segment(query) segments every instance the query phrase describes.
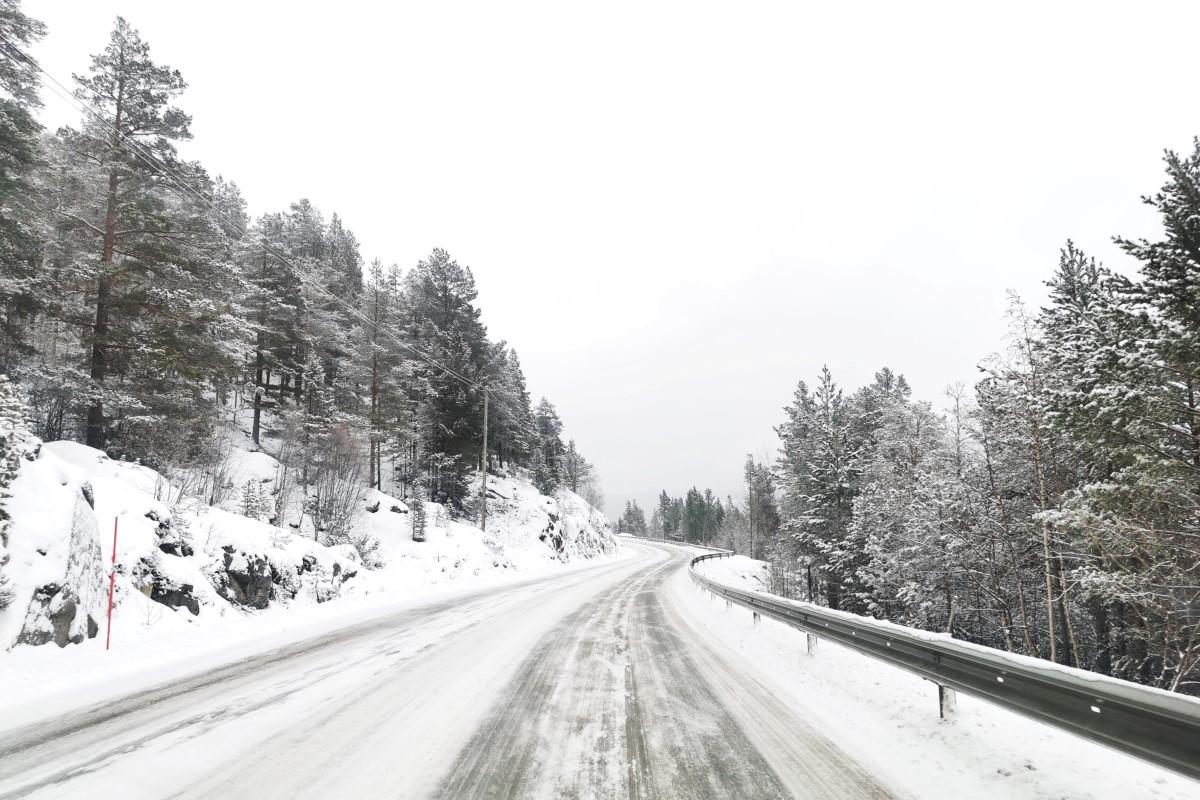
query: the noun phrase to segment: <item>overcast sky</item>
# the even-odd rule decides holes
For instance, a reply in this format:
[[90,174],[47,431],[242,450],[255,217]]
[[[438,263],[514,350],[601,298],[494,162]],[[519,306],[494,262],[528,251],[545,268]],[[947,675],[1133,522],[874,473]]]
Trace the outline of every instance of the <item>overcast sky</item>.
[[[1162,149],[1186,149],[1200,128],[1195,49],[1186,35],[1200,24],[1198,3],[960,3],[578,3],[170,2],[163,0],[25,0],[26,12],[49,23],[49,37],[34,51],[48,71],[65,81],[102,47],[118,12],[141,31],[157,61],[179,68],[191,86],[179,104],[194,116],[194,139],[183,152],[240,184],[256,215],[307,196],[328,214],[337,211],[361,240],[363,255],[410,267],[437,245],[474,270],[489,331],[518,349],[533,393],[551,398],[581,449],[597,465],[612,512],[631,496],[648,505],[661,487],[677,495],[691,485],[737,495],[743,455],[774,453],[773,431],[796,383],[827,363],[849,390],[885,364],[907,375],[918,396],[937,401],[948,382],[974,382],[978,359],[1002,346],[1006,289],[1036,302],[1066,237],[1118,268],[1128,265],[1110,236],[1152,235],[1157,224],[1138,198],[1160,186]],[[65,104],[47,96],[47,123],[76,122]]]

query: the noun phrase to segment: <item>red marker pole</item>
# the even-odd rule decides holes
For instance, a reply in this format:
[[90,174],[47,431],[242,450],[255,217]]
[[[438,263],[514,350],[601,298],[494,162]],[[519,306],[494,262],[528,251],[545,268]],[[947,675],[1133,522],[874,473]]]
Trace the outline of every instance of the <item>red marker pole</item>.
[[112,615],[115,584],[115,572],[118,518],[114,516],[114,528],[112,558],[112,570],[110,573],[110,590],[108,600],[106,643],[106,651],[110,648],[111,638]]

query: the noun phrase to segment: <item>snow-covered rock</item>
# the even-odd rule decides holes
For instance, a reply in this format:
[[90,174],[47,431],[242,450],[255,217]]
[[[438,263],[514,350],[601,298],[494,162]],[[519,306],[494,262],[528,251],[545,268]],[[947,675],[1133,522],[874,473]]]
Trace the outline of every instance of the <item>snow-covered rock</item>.
[[11,521],[6,572],[12,584],[12,601],[0,614],[0,648],[17,643],[37,645],[55,641],[61,647],[95,635],[103,612],[105,572],[96,517],[92,508],[93,490],[83,472],[63,461],[46,448],[33,448],[31,458],[23,459],[6,504]]
[[610,524],[604,514],[591,506],[575,493],[565,488],[557,490],[553,497],[541,494],[521,470],[507,470],[488,477],[488,531],[494,532],[506,545],[516,539],[527,538],[530,531],[536,531],[537,538],[560,560],[592,556],[616,551],[617,544]]
[[37,459],[24,463],[6,506],[14,519],[6,573],[15,579],[15,601],[0,614],[0,649],[26,644],[81,642],[98,631],[105,609],[109,571],[114,561],[112,526],[117,525],[115,552],[115,619],[140,622],[140,636],[196,625],[206,625],[271,607],[321,603],[343,596],[419,588],[465,577],[541,568],[548,564],[615,552],[617,545],[605,516],[569,491],[543,497],[519,469],[489,478],[489,513],[486,533],[468,522],[455,520],[442,505],[426,502],[426,541],[413,541],[411,503],[374,489],[363,489],[347,533],[335,537],[313,528],[310,518],[295,509],[276,524],[243,515],[245,493],[259,494],[269,506],[281,471],[273,457],[235,445],[217,506],[205,505],[159,473],[142,465],[114,460],[95,449],[66,441],[43,444]]

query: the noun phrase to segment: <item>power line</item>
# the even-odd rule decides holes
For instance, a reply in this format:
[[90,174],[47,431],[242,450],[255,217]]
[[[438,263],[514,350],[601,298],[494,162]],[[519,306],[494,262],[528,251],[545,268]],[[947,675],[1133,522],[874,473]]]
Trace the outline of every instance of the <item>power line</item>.
[[[39,83],[113,133],[118,143],[126,145],[133,155],[164,177],[168,178],[174,189],[191,195],[202,203],[230,228],[244,237],[257,236],[266,252],[296,272],[305,286],[340,305],[353,317],[371,327],[378,333],[381,329],[350,303],[326,289],[312,272],[299,266],[273,246],[262,233],[256,232],[225,214],[207,194],[191,185],[141,143],[130,137],[81,101],[42,66],[10,42],[0,39],[6,45],[0,51],[11,60],[21,59],[39,72]],[[417,355],[419,359],[436,368],[467,386],[487,393],[487,387],[442,364],[425,351],[401,339],[385,327],[381,332],[400,346]]]

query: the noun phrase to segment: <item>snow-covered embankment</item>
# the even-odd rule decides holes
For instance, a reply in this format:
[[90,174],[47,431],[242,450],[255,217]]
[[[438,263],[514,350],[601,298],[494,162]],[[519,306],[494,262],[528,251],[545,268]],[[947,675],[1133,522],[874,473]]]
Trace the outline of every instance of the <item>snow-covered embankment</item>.
[[209,506],[147,467],[110,459],[98,451],[73,442],[42,443],[29,439],[5,504],[11,523],[4,574],[9,580],[10,601],[0,612],[0,650],[53,643],[103,647],[90,639],[102,631],[113,552],[113,526],[118,528],[115,558],[115,603],[119,642],[161,637],[257,615],[265,620],[335,599],[380,594],[411,596],[437,584],[479,581],[555,568],[559,564],[616,552],[617,546],[606,518],[570,491],[544,497],[517,471],[490,480],[491,512],[487,532],[452,518],[440,504],[426,503],[426,541],[415,542],[409,504],[371,488],[362,491],[349,536],[336,545],[301,524],[270,524],[266,500],[274,493],[280,465],[267,454],[234,447],[219,496]]

